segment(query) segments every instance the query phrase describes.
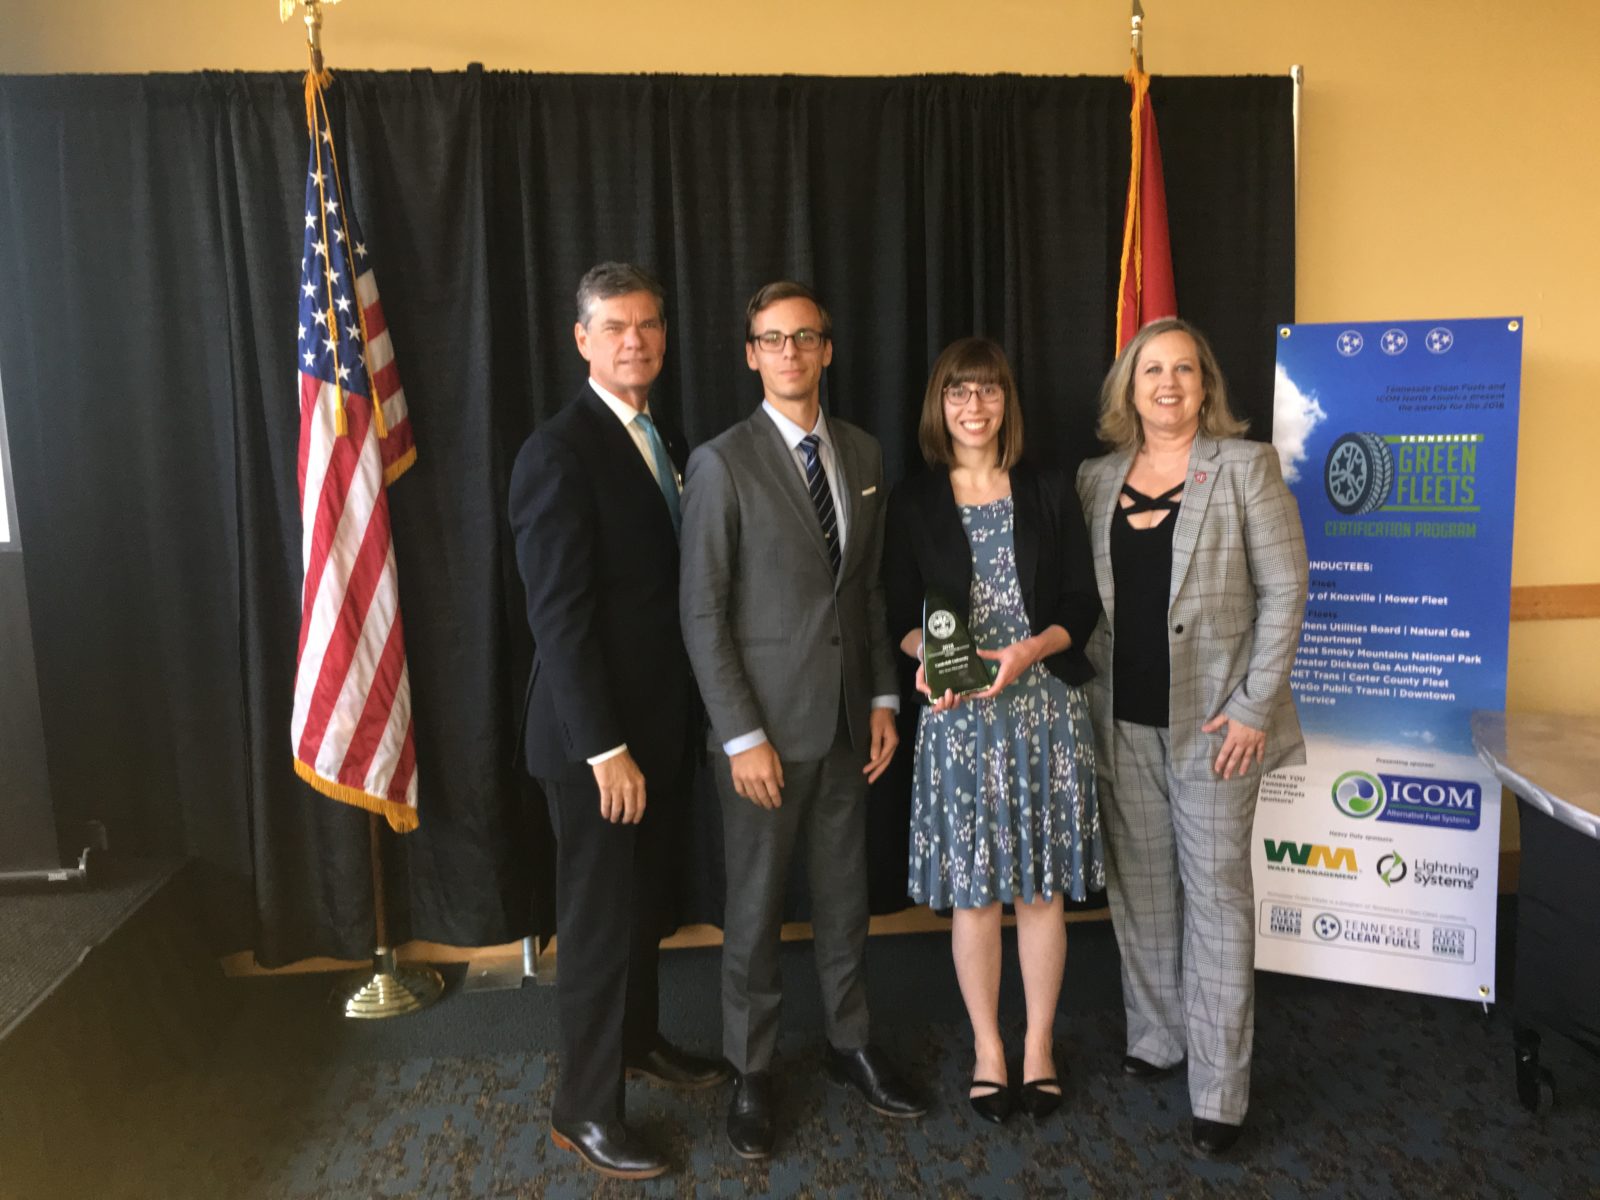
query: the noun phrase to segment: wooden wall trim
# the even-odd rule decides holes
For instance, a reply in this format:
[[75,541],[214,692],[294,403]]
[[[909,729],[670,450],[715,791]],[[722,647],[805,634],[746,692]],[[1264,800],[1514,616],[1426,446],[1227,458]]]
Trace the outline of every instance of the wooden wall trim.
[[1600,584],[1575,584],[1568,585],[1526,586],[1512,588],[1510,618],[1514,621],[1600,618]]
[[[256,965],[252,951],[242,951],[221,957],[220,962],[226,976],[265,976],[370,969],[371,960],[342,960],[330,958],[308,958],[274,970]],[[397,947],[397,957],[401,962],[460,963],[476,957],[499,958],[521,957],[521,941],[488,947],[459,947],[423,941],[412,941]],[[912,933],[949,932],[951,921],[938,916],[924,906],[914,906],[896,914],[872,916],[868,930],[873,936]],[[721,946],[722,931],[711,925],[688,925],[662,942],[663,950]],[[1065,919],[1068,924],[1110,921],[1109,909],[1066,912]],[[806,923],[786,923],[782,928],[783,941],[810,940],[812,927]],[[1014,924],[1014,917],[1004,917],[1005,925]]]

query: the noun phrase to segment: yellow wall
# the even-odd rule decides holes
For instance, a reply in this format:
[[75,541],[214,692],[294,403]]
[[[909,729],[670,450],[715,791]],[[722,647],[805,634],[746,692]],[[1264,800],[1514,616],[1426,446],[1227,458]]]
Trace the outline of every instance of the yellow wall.
[[[1305,69],[1297,316],[1305,321],[1523,314],[1527,319],[1514,579],[1520,585],[1600,582],[1600,473],[1585,465],[1600,449],[1600,390],[1585,353],[1600,354],[1600,154],[1594,124],[1600,111],[1600,6],[1592,0],[1357,0],[1310,4],[1268,0],[1148,0],[1148,68],[1158,74],[1279,73],[1299,62]],[[554,4],[491,0],[348,0],[327,11],[326,48],[334,67],[458,69],[473,60],[494,68],[546,71],[869,74],[1008,71],[1043,74],[1121,74],[1126,60],[1127,0],[814,0],[788,7],[710,0]],[[299,26],[279,26],[273,0],[171,0],[158,6],[125,0],[2,0],[0,72],[184,71],[202,68],[297,69],[304,63]],[[1517,623],[1511,637],[1510,705],[1517,708],[1600,714],[1600,620]]]

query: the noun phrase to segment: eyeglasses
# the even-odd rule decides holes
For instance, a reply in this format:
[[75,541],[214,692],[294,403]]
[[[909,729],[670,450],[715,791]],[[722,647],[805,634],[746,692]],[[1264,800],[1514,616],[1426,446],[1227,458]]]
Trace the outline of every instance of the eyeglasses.
[[803,328],[787,334],[777,330],[768,330],[753,336],[749,339],[761,350],[768,353],[781,353],[787,342],[792,339],[796,350],[803,353],[819,349],[825,340],[825,336],[822,332],[807,328]]
[[943,396],[946,403],[959,408],[965,406],[972,398],[978,398],[985,405],[997,404],[1004,399],[1005,389],[997,383],[988,384],[951,384],[944,387]]

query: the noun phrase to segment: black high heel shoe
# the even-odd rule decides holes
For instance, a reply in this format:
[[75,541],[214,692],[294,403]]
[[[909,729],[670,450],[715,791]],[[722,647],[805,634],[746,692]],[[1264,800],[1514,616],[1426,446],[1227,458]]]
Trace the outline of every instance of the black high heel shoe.
[[1013,1095],[1008,1085],[987,1080],[973,1079],[970,1088],[988,1088],[993,1090],[974,1095],[969,1091],[969,1105],[980,1118],[995,1124],[1003,1124],[1013,1112],[1014,1104]]
[[1241,1125],[1214,1121],[1196,1117],[1192,1124],[1192,1144],[1199,1153],[1208,1158],[1225,1156],[1238,1141],[1241,1131]]
[[1064,1099],[1061,1081],[1053,1076],[1023,1082],[1018,1104],[1028,1115],[1036,1120],[1045,1119],[1058,1110]]

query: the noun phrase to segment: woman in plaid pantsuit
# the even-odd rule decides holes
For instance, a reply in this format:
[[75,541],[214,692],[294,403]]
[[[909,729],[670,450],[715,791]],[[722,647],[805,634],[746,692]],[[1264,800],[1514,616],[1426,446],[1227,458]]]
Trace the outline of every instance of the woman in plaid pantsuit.
[[1147,325],[1121,352],[1102,388],[1100,434],[1114,452],[1083,464],[1078,479],[1105,614],[1086,648],[1097,673],[1090,686],[1101,782],[1108,894],[1123,960],[1122,978],[1128,1029],[1124,1072],[1143,1079],[1166,1074],[1187,1059],[1194,1146],[1204,1154],[1221,1154],[1235,1143],[1248,1105],[1254,993],[1253,892],[1248,844],[1262,772],[1306,760],[1288,683],[1306,598],[1307,560],[1298,512],[1271,446],[1240,439],[1247,426],[1232,416],[1216,359],[1200,332],[1171,318]]

